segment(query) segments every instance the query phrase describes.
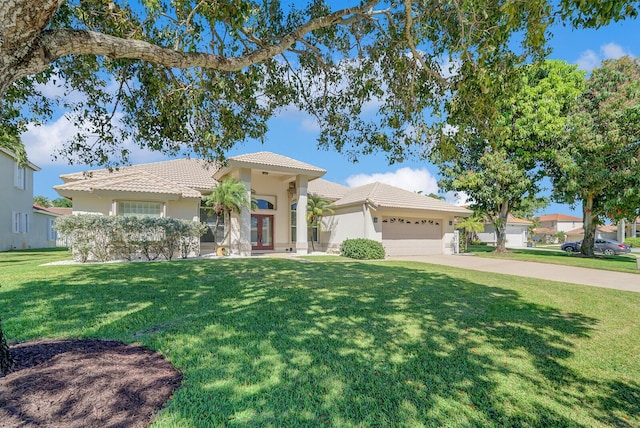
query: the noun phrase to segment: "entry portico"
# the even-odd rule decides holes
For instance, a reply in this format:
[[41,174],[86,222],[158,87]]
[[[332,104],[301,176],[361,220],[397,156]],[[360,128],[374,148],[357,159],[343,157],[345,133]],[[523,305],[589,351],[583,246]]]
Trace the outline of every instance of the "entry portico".
[[327,170],[283,156],[268,152],[259,152],[229,158],[225,166],[216,171],[214,178],[219,182],[230,176],[242,182],[248,190],[248,197],[257,202],[258,208],[252,211],[244,210],[232,217],[232,230],[240,235],[231,238],[232,245],[237,246],[231,251],[242,255],[250,255],[256,252],[273,250],[282,252],[295,250],[297,254],[308,254],[308,240],[306,222],[306,213],[308,186],[309,181],[322,177]]

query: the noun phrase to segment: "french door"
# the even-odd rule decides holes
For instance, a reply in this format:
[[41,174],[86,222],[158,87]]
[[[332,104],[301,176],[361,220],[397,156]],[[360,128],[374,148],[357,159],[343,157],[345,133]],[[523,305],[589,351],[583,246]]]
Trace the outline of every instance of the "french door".
[[252,250],[273,250],[274,247],[273,242],[273,215],[264,215],[252,214],[251,219],[251,238]]

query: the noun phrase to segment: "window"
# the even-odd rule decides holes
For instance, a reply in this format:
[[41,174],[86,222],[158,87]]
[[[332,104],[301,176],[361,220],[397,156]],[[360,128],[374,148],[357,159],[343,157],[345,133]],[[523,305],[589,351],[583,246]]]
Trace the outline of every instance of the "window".
[[119,201],[117,204],[117,215],[124,216],[149,217],[162,217],[163,205],[164,204],[157,202],[129,201]]
[[13,233],[29,233],[29,216],[27,213],[13,212],[12,221],[12,229]]
[[47,218],[47,240],[50,241],[57,241],[57,232],[54,228],[55,221],[51,218]]
[[[214,238],[213,233],[217,217],[215,213],[211,213],[208,209],[201,207],[200,212],[200,221],[207,224],[208,227],[205,233],[201,238],[201,242],[213,242]],[[220,220],[216,234],[216,238],[219,244],[222,241],[225,235],[224,230],[224,215],[221,215]]]
[[297,229],[296,225],[297,221],[296,208],[297,204],[295,203],[291,205],[290,217],[291,231],[291,242],[296,242],[297,238]]
[[266,195],[255,195],[254,200],[256,203],[258,209],[273,210],[277,209],[276,208],[276,196]]
[[27,188],[27,174],[26,169],[27,168],[19,166],[16,162],[15,164],[14,177],[14,185],[15,187],[23,190]]

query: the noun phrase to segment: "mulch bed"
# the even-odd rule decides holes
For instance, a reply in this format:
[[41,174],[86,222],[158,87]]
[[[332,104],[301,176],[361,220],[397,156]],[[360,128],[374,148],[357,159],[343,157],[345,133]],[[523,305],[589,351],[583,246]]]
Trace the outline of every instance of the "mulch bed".
[[13,345],[10,349],[17,366],[6,377],[0,377],[0,427],[146,427],[180,384],[181,376],[170,363],[159,354],[142,347],[129,345],[116,341],[94,340],[46,340]]

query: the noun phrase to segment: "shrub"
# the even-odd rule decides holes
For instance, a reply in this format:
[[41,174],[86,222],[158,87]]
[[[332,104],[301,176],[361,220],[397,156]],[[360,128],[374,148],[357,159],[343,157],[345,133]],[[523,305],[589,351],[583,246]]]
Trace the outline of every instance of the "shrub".
[[341,245],[341,254],[346,257],[363,260],[366,259],[384,259],[385,255],[385,251],[381,243],[370,239],[359,238],[357,239],[346,239]]
[[624,242],[630,246],[635,248],[640,247],[640,238],[636,238],[631,237],[627,238],[626,238]]
[[199,239],[207,226],[195,222],[172,218],[107,216],[93,215],[78,215],[57,218],[55,225],[56,230],[69,241],[75,258],[83,262],[91,259],[101,261],[138,258],[143,256],[148,260],[156,259],[159,255],[163,255],[165,259],[171,260],[178,249],[184,259],[191,253],[199,254]]

